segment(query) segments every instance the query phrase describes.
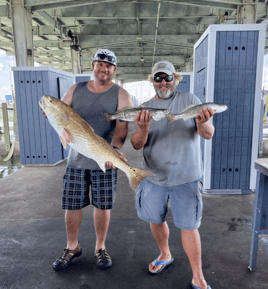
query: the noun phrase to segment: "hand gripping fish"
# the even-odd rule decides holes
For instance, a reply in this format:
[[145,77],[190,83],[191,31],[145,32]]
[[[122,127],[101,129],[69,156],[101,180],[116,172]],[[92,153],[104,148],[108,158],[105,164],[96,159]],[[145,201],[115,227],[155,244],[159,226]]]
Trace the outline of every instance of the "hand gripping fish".
[[85,156],[94,160],[97,162],[103,172],[105,173],[105,162],[110,161],[117,167],[123,171],[127,176],[129,180],[131,188],[135,190],[141,181],[145,178],[154,175],[150,172],[142,169],[132,167],[120,159],[118,155],[106,141],[95,133],[93,129],[86,121],[82,119],[78,113],[69,106],[60,100],[48,95],[44,95],[39,102],[40,107],[45,113],[50,123],[59,135],[63,145],[66,149],[66,143],[61,136],[65,128],[71,135],[71,143],[68,144],[74,149]]
[[172,115],[173,114],[169,114],[165,116],[169,119],[169,123],[172,123],[179,119],[184,119],[182,120],[187,121],[193,118],[197,115],[199,115],[199,110],[203,109],[204,108],[211,108],[214,112],[215,113],[219,113],[224,111],[227,110],[228,107],[226,105],[208,102],[209,103],[204,103],[196,105],[191,105],[185,108],[181,113]]

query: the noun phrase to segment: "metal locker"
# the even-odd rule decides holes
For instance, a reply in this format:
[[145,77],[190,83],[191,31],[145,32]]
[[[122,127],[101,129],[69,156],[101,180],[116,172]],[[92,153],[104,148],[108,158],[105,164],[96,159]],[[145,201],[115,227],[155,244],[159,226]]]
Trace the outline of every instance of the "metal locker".
[[[38,103],[42,96],[42,95],[47,94],[60,98],[63,91],[69,87],[75,82],[72,74],[64,72],[48,67],[15,67],[12,68],[14,75],[18,120],[20,150],[21,164],[27,165],[54,164],[63,159],[64,157],[63,149],[58,136],[56,132],[53,128],[43,116]],[[59,83],[58,79],[63,79],[64,86],[62,86],[62,92],[60,92]]]
[[177,90],[180,91],[185,92],[189,92],[193,93],[193,73],[191,72],[179,72],[179,74],[181,74],[183,78],[176,87]]
[[262,62],[264,51],[265,25],[259,24],[251,25],[211,25],[204,33],[194,47],[195,60],[194,65],[194,92],[202,102],[211,102],[222,103],[228,105],[228,111],[213,116],[213,123],[215,127],[215,134],[211,141],[204,141],[204,191],[208,193],[250,193],[256,186],[256,172],[253,166],[258,156],[260,117]]
[[89,80],[93,80],[94,78],[94,74],[76,74],[74,75],[75,79],[75,83],[89,81]]

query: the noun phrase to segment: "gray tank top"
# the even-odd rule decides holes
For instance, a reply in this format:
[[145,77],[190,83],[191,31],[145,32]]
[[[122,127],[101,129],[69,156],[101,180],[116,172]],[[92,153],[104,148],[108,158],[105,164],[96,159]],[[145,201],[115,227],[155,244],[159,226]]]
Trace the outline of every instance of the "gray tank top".
[[[73,95],[73,100],[71,106],[83,119],[91,125],[95,132],[97,134],[103,138],[109,143],[111,143],[114,133],[116,124],[116,120],[107,123],[102,115],[103,112],[107,112],[114,115],[117,110],[118,104],[118,97],[120,88],[121,87],[115,84],[108,90],[102,93],[94,93],[89,90],[87,86],[87,82],[78,83]],[[95,170],[101,170],[97,163],[93,160],[86,157],[74,150],[71,147],[68,156],[67,165],[71,167]]]

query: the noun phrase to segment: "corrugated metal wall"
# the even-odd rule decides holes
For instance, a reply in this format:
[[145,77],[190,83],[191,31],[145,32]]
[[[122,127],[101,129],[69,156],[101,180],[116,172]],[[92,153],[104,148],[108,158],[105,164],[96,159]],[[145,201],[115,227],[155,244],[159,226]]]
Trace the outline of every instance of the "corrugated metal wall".
[[61,160],[66,157],[66,152],[64,152],[58,136],[53,128],[43,116],[38,103],[41,98],[45,93],[60,99],[68,88],[73,84],[73,76],[59,73],[47,70],[36,70],[14,70],[14,78],[16,95],[19,135],[20,147],[21,163],[26,165],[29,164],[53,164]]
[[237,32],[229,31],[227,32],[217,32],[216,45],[215,79],[214,92],[214,102],[226,104],[229,108],[226,112],[214,116],[213,120],[216,128],[214,137],[212,141],[213,150],[212,155],[212,175],[211,184],[213,189],[249,189],[251,155],[253,124],[256,72],[258,40],[258,31],[239,31]]
[[180,80],[180,82],[176,87],[178,91],[186,92],[190,92],[190,75],[183,75],[183,78],[181,82]]

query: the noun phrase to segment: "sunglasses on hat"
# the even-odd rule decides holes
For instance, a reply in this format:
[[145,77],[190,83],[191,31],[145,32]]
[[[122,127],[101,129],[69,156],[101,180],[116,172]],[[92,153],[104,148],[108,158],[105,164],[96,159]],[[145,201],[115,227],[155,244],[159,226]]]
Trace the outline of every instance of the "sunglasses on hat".
[[161,83],[164,78],[165,82],[171,82],[173,79],[173,75],[168,75],[164,77],[158,76],[154,76],[154,81],[157,83]]
[[95,60],[105,61],[109,61],[110,62],[115,63],[116,59],[115,61],[115,57],[104,54],[97,54],[97,57],[95,57]]

